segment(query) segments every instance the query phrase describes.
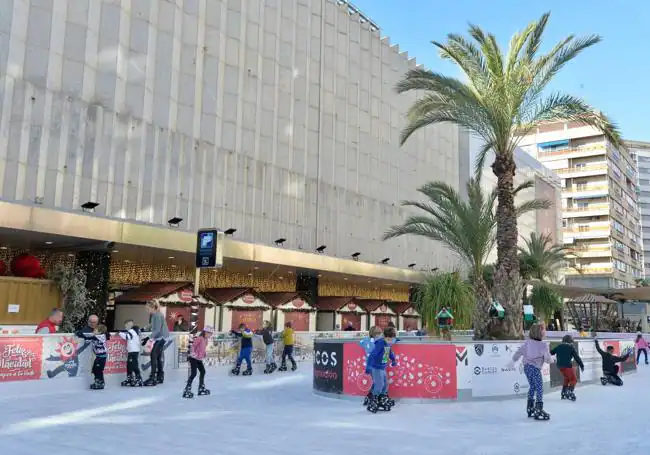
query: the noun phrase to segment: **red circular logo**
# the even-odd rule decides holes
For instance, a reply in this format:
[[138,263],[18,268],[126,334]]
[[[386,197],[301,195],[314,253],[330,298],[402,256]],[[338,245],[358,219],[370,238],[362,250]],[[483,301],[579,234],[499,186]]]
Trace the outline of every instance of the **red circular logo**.
[[250,304],[254,303],[255,299],[255,296],[251,294],[245,294],[241,299],[244,303],[249,304]]
[[388,309],[386,305],[382,305],[380,308],[380,311],[383,313],[387,313]]
[[188,289],[184,289],[179,292],[178,297],[179,295],[179,301],[184,302],[191,302],[193,299],[193,292]]
[[305,303],[304,300],[300,299],[301,298],[297,298],[293,300],[292,303],[295,308],[299,308],[303,307]]

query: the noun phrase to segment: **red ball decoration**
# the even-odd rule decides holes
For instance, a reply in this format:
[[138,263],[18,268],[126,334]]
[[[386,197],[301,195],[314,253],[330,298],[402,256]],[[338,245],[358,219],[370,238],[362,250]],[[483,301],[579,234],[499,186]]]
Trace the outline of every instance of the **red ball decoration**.
[[0,260],[0,276],[5,276],[7,272],[7,266],[5,262]]
[[11,262],[10,267],[13,275],[17,277],[34,278],[42,278],[44,274],[44,270],[42,269],[40,261],[37,257],[27,254],[22,254],[15,257]]

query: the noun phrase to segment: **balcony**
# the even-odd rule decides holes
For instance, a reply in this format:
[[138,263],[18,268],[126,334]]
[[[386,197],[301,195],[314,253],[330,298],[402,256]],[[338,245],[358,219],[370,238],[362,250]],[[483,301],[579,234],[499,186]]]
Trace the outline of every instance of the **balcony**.
[[565,243],[572,243],[572,239],[582,239],[605,238],[609,238],[611,229],[610,225],[597,225],[595,226],[577,226],[567,227],[563,229],[563,238]]
[[599,203],[595,204],[589,204],[585,206],[575,207],[562,207],[562,214],[564,218],[586,217],[597,216],[609,215],[610,211],[610,205],[607,203]]
[[580,258],[606,257],[610,257],[612,254],[612,250],[610,246],[584,246],[582,245],[577,247],[572,250],[573,254]]
[[606,174],[608,169],[607,164],[595,164],[593,165],[575,166],[570,168],[560,169],[555,170],[557,174],[558,174],[563,178],[580,177],[584,177],[592,175],[599,175]]
[[580,267],[576,268],[568,268],[564,269],[565,275],[605,275],[613,273],[613,268],[610,266],[601,266],[597,267],[593,266],[585,266]]
[[600,197],[607,196],[609,193],[609,186],[605,183],[606,184],[586,185],[576,185],[575,187],[567,188],[562,188],[562,197],[566,198],[567,197],[581,198]]
[[570,155],[581,156],[587,156],[606,155],[606,149],[604,144],[597,144],[591,146],[572,148],[567,148],[558,150],[554,150],[546,151],[541,150],[537,153],[539,158],[553,157],[564,156],[570,157]]

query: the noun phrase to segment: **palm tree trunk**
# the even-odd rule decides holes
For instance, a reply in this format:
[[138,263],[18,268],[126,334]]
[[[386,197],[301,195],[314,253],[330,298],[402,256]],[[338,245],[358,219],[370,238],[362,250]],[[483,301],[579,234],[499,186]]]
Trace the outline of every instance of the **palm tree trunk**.
[[476,297],[476,303],[474,309],[473,318],[474,340],[482,340],[489,339],[489,331],[488,329],[490,320],[489,315],[489,311],[491,303],[491,298],[489,290],[484,280],[481,275],[475,274],[478,278],[475,279],[473,284]]
[[507,152],[501,153],[497,152],[492,168],[494,173],[497,177],[497,193],[498,197],[497,212],[497,260],[494,293],[495,297],[502,305],[506,312],[502,329],[505,336],[511,339],[523,339],[522,315],[523,309],[521,298],[522,282],[519,271],[519,263],[517,246],[518,240],[517,218],[515,209],[514,192],[514,179],[516,168],[513,154]]

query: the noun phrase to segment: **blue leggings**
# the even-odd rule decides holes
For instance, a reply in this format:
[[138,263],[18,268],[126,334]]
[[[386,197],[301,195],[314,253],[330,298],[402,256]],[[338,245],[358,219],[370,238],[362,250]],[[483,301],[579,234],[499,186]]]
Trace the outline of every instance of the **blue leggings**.
[[524,367],[524,372],[529,384],[528,399],[532,400],[536,397],[537,402],[543,402],[543,383],[542,374],[540,369],[532,365],[526,364]]

